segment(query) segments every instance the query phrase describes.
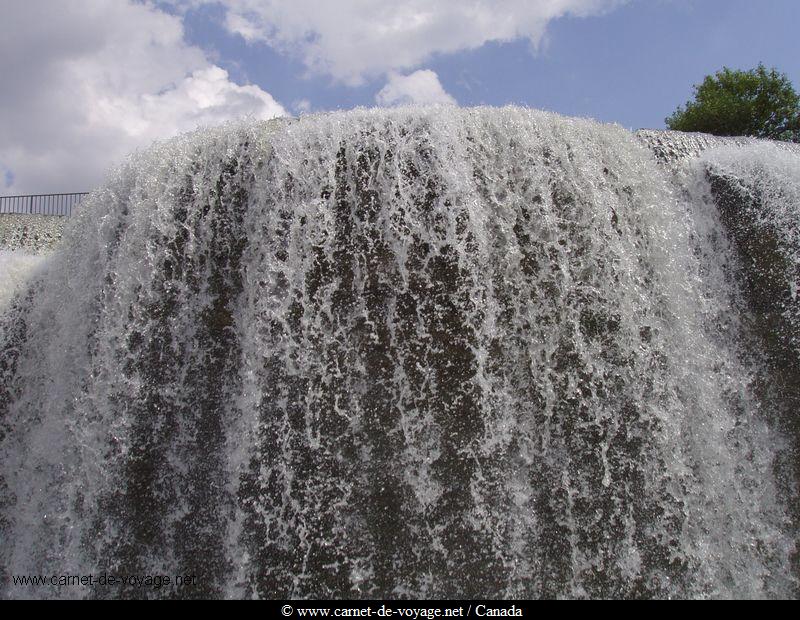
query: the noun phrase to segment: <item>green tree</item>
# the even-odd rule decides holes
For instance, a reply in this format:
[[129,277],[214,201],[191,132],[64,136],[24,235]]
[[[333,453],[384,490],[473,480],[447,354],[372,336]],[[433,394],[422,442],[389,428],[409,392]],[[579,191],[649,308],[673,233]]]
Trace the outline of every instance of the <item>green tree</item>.
[[664,121],[672,130],[703,132],[721,136],[750,136],[796,142],[800,142],[800,99],[786,75],[760,65],[756,69],[745,72],[724,68],[713,76],[707,76],[701,84],[694,86],[695,99],[680,107]]

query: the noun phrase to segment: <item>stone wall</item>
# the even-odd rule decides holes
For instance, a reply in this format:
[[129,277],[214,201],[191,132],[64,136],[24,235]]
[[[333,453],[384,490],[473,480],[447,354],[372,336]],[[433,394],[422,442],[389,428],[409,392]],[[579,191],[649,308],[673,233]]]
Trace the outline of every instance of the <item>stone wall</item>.
[[9,250],[24,250],[35,253],[48,251],[60,240],[67,218],[54,216],[9,214],[0,214],[0,249]]

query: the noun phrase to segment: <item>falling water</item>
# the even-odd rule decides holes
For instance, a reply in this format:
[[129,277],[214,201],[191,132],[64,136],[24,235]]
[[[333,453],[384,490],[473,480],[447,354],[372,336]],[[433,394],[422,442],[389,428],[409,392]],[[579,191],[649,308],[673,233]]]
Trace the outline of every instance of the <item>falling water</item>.
[[[699,148],[680,165],[659,163],[652,141],[619,128],[529,110],[443,108],[360,111],[239,125],[189,134],[136,155],[85,202],[57,252],[0,319],[0,557],[6,597],[786,597],[795,595],[792,446],[780,397],[766,392],[779,358],[753,354],[773,332],[757,329],[737,242],[713,179],[735,179],[755,209],[780,198],[785,219],[761,217],[785,258],[780,275],[796,303],[797,154],[754,146],[759,156]],[[149,590],[129,585],[21,587],[12,575],[197,575],[194,583]],[[778,349],[791,360],[793,310],[787,304]],[[746,161],[775,173],[775,184]]]

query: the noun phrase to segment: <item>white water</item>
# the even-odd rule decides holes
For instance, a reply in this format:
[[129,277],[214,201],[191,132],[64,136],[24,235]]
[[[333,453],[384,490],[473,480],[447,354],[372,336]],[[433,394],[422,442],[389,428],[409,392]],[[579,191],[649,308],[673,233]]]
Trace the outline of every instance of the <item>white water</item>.
[[0,400],[3,476],[2,562],[4,574],[197,574],[197,589],[25,588],[5,582],[5,596],[518,597],[788,597],[796,586],[789,563],[795,540],[773,467],[783,440],[769,425],[770,413],[754,396],[739,321],[741,303],[726,274],[731,252],[717,218],[703,201],[703,182],[674,177],[639,139],[620,128],[516,108],[448,110],[359,111],[201,132],[163,144],[135,158],[85,203],[36,295],[0,319]]
[[46,256],[35,254],[20,250],[0,250],[0,311],[4,311],[11,301],[29,279],[35,275],[38,269],[45,260]]
[[732,189],[745,200],[744,208],[740,208],[740,217],[746,222],[747,232],[753,231],[759,236],[769,237],[774,245],[774,254],[780,258],[779,264],[769,266],[774,273],[770,274],[776,281],[777,293],[782,299],[782,314],[788,329],[787,344],[800,360],[800,300],[797,295],[800,282],[800,177],[800,150],[792,150],[769,143],[761,143],[743,149],[719,148],[704,153],[697,165],[703,166],[714,174],[726,179]]

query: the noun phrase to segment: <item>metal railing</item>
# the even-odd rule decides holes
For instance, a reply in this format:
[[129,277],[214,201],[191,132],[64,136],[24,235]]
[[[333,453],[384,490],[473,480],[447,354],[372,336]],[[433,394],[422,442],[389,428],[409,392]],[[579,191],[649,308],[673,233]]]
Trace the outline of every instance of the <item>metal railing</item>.
[[0,214],[28,214],[70,217],[73,210],[89,193],[50,194],[6,196],[0,196]]

